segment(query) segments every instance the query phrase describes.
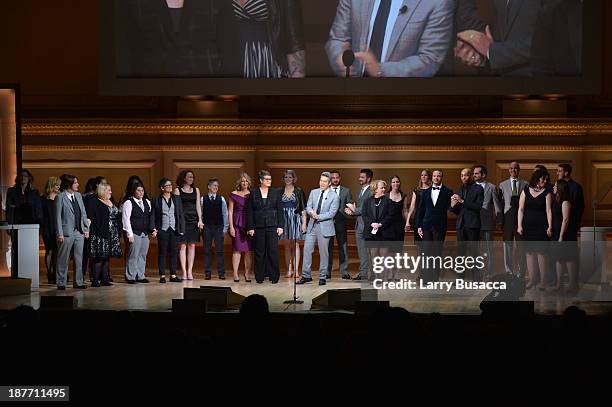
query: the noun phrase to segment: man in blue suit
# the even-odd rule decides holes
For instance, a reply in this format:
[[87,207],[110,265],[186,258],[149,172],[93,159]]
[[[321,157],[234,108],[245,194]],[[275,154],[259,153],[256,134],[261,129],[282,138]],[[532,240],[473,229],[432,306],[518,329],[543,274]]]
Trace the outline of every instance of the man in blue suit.
[[[447,228],[447,213],[450,207],[453,191],[442,184],[443,173],[442,170],[434,170],[432,176],[432,188],[427,189],[423,194],[422,203],[417,214],[417,218],[418,232],[424,243],[425,254],[428,256],[441,256],[442,252],[442,246],[445,239]],[[421,272],[420,278],[425,281],[437,281],[439,278],[440,270],[437,266],[432,269],[423,268]]]

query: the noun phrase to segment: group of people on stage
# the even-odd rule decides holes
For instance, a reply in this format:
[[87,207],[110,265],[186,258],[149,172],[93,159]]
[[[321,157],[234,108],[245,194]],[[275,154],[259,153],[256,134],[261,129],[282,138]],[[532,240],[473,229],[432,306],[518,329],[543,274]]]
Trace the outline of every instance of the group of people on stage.
[[[463,254],[482,244],[490,259],[496,224],[502,224],[505,272],[529,277],[528,288],[538,284],[543,289],[549,284],[547,261],[552,257],[556,270],[556,289],[560,288],[565,270],[569,273],[569,290],[577,290],[577,237],[584,208],[583,188],[571,178],[572,168],[569,164],[559,164],[554,185],[547,168],[537,165],[528,181],[519,178],[520,164],[513,161],[508,168],[509,177],[497,186],[487,181],[487,167],[479,165],[461,170],[461,188],[455,193],[443,183],[443,170],[423,170],[416,186],[409,194],[403,192],[400,178],[394,175],[388,182],[375,178],[372,169],[360,169],[358,191],[354,200],[350,189],[341,184],[341,173],[336,170],[321,172],[318,187],[306,194],[297,184],[297,173],[289,169],[284,171],[282,188],[273,188],[271,172],[263,170],[258,173],[259,186],[255,186],[247,173],[240,174],[227,201],[219,192],[219,179],[209,178],[206,193],[196,187],[194,171],[182,170],[174,183],[168,178],[160,179],[158,196],[151,198],[138,176],[131,176],[119,201],[113,198],[111,186],[103,177],[89,179],[81,196],[77,177],[68,174],[48,179],[42,198],[34,188],[32,174],[26,169],[19,171],[15,185],[7,193],[7,220],[12,223],[40,223],[45,249],[45,261],[49,282],[65,290],[69,258],[74,258],[74,288],[86,288],[83,271],[90,270],[92,287],[113,285],[108,266],[110,259],[123,257],[122,234],[126,243],[125,278],[129,284],[149,282],[145,276],[147,254],[151,238],[157,238],[160,283],[192,280],[196,246],[202,236],[204,243],[204,279],[211,279],[213,246],[219,279],[225,279],[223,244],[227,232],[232,238],[232,265],[234,282],[240,282],[239,267],[244,258],[244,280],[261,283],[267,278],[274,284],[280,279],[279,244],[284,245],[287,277],[295,277],[298,285],[312,282],[312,254],[317,245],[320,259],[318,282],[323,286],[331,278],[334,242],[338,248],[340,276],[346,280],[372,280],[371,261],[372,257],[392,255],[403,251],[405,233],[412,230],[419,254],[440,255],[447,231],[448,211],[456,213],[456,237]],[[355,236],[359,259],[359,275],[351,277],[348,268],[347,221],[355,218]],[[483,274],[473,271],[473,280],[490,279],[494,271],[491,260]],[[420,275],[423,280],[438,280],[440,270],[434,269]],[[551,240],[565,243],[551,251],[545,243]],[[520,242],[517,265],[513,259],[514,242]],[[178,276],[178,262],[182,273]]]
[[[464,67],[473,67],[479,75],[580,75],[581,69],[583,6],[581,0],[508,0],[504,1],[448,0],[409,1],[405,0],[338,0],[335,15],[331,27],[318,24],[305,27],[301,2],[293,0],[126,0],[117,3],[115,14],[118,20],[119,49],[117,53],[119,76],[203,77],[218,76],[253,78],[303,78],[306,74],[306,37],[321,38],[328,34],[325,50],[331,71],[340,76],[346,76],[344,52],[352,49],[354,63],[347,74],[354,77],[429,77],[437,75],[475,74]],[[321,6],[304,2],[308,6],[317,7]]]

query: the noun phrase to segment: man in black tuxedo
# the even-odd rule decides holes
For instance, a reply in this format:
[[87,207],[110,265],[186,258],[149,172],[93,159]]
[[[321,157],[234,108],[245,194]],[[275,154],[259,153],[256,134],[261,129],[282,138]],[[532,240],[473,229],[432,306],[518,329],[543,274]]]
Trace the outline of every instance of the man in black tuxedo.
[[[480,238],[481,221],[480,214],[484,198],[484,189],[473,181],[472,169],[468,168],[464,168],[461,172],[462,187],[460,189],[458,194],[454,194],[451,198],[451,211],[457,215],[456,227],[458,247],[458,252],[460,256],[476,256],[476,243]],[[471,269],[474,282],[481,279],[480,272],[475,268]]]
[[[417,214],[417,225],[419,225],[418,232],[423,240],[423,247],[427,256],[442,256],[442,246],[445,239],[447,228],[447,215],[450,205],[453,191],[442,184],[443,172],[440,170],[434,170],[432,176],[432,187],[424,191],[422,201]],[[440,269],[435,266],[431,269],[424,268],[421,272],[420,278],[425,281],[436,281],[439,279]]]

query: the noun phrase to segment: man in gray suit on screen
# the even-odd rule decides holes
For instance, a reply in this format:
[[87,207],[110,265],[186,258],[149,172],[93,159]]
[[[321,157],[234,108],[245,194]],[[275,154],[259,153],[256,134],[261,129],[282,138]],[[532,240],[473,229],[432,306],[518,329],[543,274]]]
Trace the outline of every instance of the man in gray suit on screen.
[[319,188],[311,191],[309,197],[305,210],[310,219],[309,219],[307,227],[303,224],[302,229],[306,235],[304,247],[304,254],[302,268],[302,277],[296,284],[304,284],[312,281],[311,275],[312,257],[315,244],[318,246],[320,256],[319,279],[319,285],[325,285],[328,265],[329,247],[329,240],[331,236],[335,236],[334,218],[339,208],[339,196],[330,190],[331,181],[331,174],[328,172],[323,172],[320,177]]
[[430,77],[435,75],[445,58],[451,44],[453,30],[454,0],[340,0],[325,48],[332,68],[339,76],[345,76],[345,67],[342,61],[342,55],[348,48],[354,52],[355,62],[351,69],[351,76],[386,77]]

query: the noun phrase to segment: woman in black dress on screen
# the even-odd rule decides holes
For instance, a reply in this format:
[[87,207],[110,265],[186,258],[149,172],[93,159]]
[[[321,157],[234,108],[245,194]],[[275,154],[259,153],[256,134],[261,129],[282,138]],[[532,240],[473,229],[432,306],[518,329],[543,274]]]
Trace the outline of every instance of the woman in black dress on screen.
[[[389,241],[390,247],[389,247],[391,256],[403,252],[405,232],[405,226],[404,209],[406,205],[407,196],[401,189],[401,179],[396,175],[390,179],[390,187],[389,191],[386,195],[389,199],[389,210],[391,213],[391,227],[385,231],[385,238]],[[390,279],[396,279],[397,269],[394,268]]]
[[58,177],[50,177],[47,181],[44,195],[41,197],[42,201],[42,215],[41,232],[45,249],[45,262],[48,284],[56,284],[57,258],[57,248],[55,208],[55,199],[59,193],[61,182]]
[[305,48],[302,30],[301,4],[299,0],[228,0],[219,3],[220,9],[220,19],[218,36],[220,45],[222,65],[221,74],[230,77],[259,78],[300,78],[305,76]]
[[553,225],[553,233],[551,246],[555,249],[551,250],[555,263],[557,278],[557,283],[555,288],[558,292],[562,287],[562,278],[565,270],[568,270],[569,276],[569,281],[568,292],[576,292],[578,288],[578,276],[575,267],[568,267],[571,262],[576,262],[578,257],[577,232],[577,226],[571,217],[572,207],[568,182],[564,180],[558,180],[554,186],[554,195],[552,207]]
[[533,172],[529,185],[520,193],[519,203],[517,232],[522,236],[523,246],[527,259],[527,267],[529,278],[528,288],[534,287],[537,282],[536,271],[539,267],[539,290],[545,290],[547,268],[546,253],[549,247],[549,241],[552,236],[552,195],[547,187],[550,179],[548,171],[544,169],[538,169]]
[[200,233],[203,227],[202,218],[202,208],[200,204],[200,189],[194,186],[195,177],[192,170],[182,170],[179,174],[177,180],[177,187],[174,191],[174,194],[179,196],[181,201],[185,220],[185,233],[178,238],[179,248],[179,260],[182,272],[182,280],[193,280],[193,268],[195,256],[195,247],[200,239]]

